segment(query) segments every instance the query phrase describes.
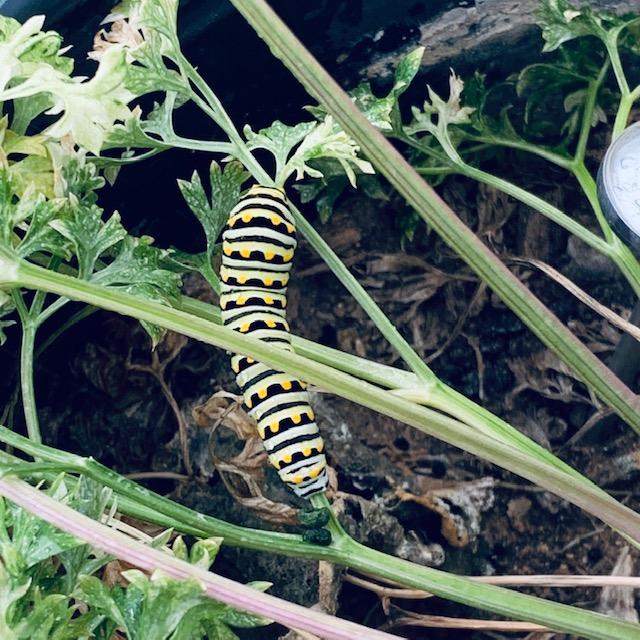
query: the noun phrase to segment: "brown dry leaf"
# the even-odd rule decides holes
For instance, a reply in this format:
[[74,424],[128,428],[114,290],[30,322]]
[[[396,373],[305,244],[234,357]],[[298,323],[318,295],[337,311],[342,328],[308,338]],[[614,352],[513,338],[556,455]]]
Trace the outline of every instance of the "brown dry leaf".
[[[239,397],[224,391],[218,391],[203,404],[194,407],[192,414],[197,425],[202,428],[210,428],[210,453],[212,462],[229,492],[238,503],[258,513],[261,518],[276,524],[298,524],[297,511],[286,504],[274,502],[263,495],[264,473],[267,458],[262,442],[258,436],[255,422],[243,409],[239,401]],[[214,442],[214,434],[223,425],[234,432],[237,437],[245,443],[241,453],[227,460],[223,459],[217,454]]]
[[508,359],[507,363],[516,378],[517,386],[505,397],[505,403],[508,408],[512,408],[515,397],[526,390],[532,390],[548,398],[565,402],[578,402],[591,404],[591,399],[576,391],[574,386],[578,380],[566,366],[559,359],[551,350],[545,350],[528,357]]
[[242,408],[242,397],[225,391],[218,391],[210,397],[202,404],[195,406],[192,410],[192,415],[198,427],[215,429],[222,422],[228,427],[232,429],[240,439],[246,440],[257,436],[257,430],[255,422]]
[[122,576],[122,572],[129,569],[134,568],[133,565],[129,565],[129,564],[119,560],[114,560],[107,563],[104,568],[102,576],[102,581],[109,589],[117,585],[125,588],[130,583]]
[[[602,589],[597,610],[602,613],[634,623],[639,623],[638,613],[635,607],[635,594],[632,588],[617,586],[607,586]],[[634,560],[631,555],[630,550],[628,546],[624,546],[611,573],[614,576],[632,576],[634,573]]]
[[400,489],[395,491],[401,501],[412,501],[440,515],[441,519],[441,532],[450,545],[459,548],[467,545],[476,538],[481,529],[481,514],[493,506],[494,498],[494,479],[489,477],[474,481],[457,483],[453,486],[434,489],[422,495],[415,495]]

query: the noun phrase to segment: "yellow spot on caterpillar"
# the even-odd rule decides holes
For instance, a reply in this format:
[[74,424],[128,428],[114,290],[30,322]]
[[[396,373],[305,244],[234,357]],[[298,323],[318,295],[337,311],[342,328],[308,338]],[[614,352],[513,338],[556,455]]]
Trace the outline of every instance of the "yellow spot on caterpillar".
[[253,364],[255,362],[254,358],[250,357],[247,357],[246,360],[248,364]]
[[263,389],[265,388],[258,390],[258,397],[262,399],[264,399],[267,395],[267,389]]
[[243,222],[248,222],[252,219],[252,215],[250,214],[246,214],[246,213],[241,216]]
[[239,373],[239,363],[235,362],[233,363],[232,364],[232,369],[236,374]]
[[240,327],[240,332],[245,333],[249,331],[250,325],[249,323],[243,323]]
[[270,296],[264,296],[263,301],[268,305],[272,305],[273,303],[274,302],[272,297]]
[[279,224],[280,220],[279,216],[275,215],[270,215],[269,218],[270,222],[275,225]]
[[265,322],[265,323],[269,328],[273,328],[276,326],[276,322],[272,319],[267,319]]
[[293,251],[289,251],[284,254],[283,258],[285,262],[288,262],[292,260],[294,253],[293,255]]
[[226,308],[227,304],[226,300],[222,300],[221,298],[219,305],[222,310],[223,310]]
[[301,476],[294,476],[291,481],[292,483],[297,485],[302,483],[303,481],[303,477]]
[[237,277],[237,281],[239,284],[243,284],[247,281],[247,277],[243,275]]
[[274,253],[271,251],[265,251],[264,254],[264,258],[267,260],[272,260],[274,257]]
[[267,286],[271,286],[273,283],[273,278],[268,277],[264,277],[263,280],[264,284]]
[[289,381],[285,381],[281,383],[281,387],[285,390],[290,390],[292,387],[292,383]]
[[246,303],[247,299],[245,296],[240,296],[236,299],[236,303],[239,305],[243,305]]
[[289,224],[287,224],[287,230],[289,233],[293,233],[295,229],[295,227],[293,225]]
[[282,459],[282,461],[286,464],[287,464],[291,463],[292,459],[292,458],[291,454],[285,454]]
[[314,469],[309,472],[309,477],[313,479],[315,478],[320,474],[321,470],[320,468],[315,468],[317,469]]
[[252,408],[252,401],[250,397],[245,399],[245,403],[248,408]]
[[225,255],[229,256],[233,253],[231,245],[225,244],[223,246],[223,251]]
[[308,448],[303,448],[303,454],[305,457],[309,457],[311,454],[311,448],[310,448],[306,447]]
[[234,226],[237,220],[237,218],[233,217],[235,218],[230,219],[228,223],[228,225],[231,229]]
[[320,453],[323,451],[324,447],[324,443],[325,442],[321,441],[316,448],[318,453]]
[[249,249],[241,249],[240,251],[240,255],[245,258],[247,258],[250,256],[251,252]]
[[300,414],[296,414],[292,416],[292,421],[296,424],[297,424],[301,422],[301,416]]
[[307,411],[307,416],[308,414],[309,419],[314,420],[315,418],[314,412],[309,408]]
[[277,422],[272,422],[270,425],[270,429],[272,433],[276,433],[279,431],[280,427],[279,423]]

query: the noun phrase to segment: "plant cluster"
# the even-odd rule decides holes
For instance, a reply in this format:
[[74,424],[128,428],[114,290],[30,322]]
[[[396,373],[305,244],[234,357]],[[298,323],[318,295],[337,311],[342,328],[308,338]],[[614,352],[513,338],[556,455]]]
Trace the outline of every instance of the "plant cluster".
[[[155,347],[167,329],[258,360],[451,443],[534,482],[596,516],[637,544],[640,540],[640,517],[510,424],[460,394],[437,378],[296,207],[292,209],[299,231],[359,303],[409,368],[397,369],[293,337],[294,354],[221,326],[218,309],[180,295],[181,275],[198,271],[216,292],[220,285],[214,266],[220,230],[247,180],[278,186],[307,177],[298,188],[302,202],[314,201],[323,219],[328,218],[342,189],[356,184],[377,198],[387,189],[372,174],[375,167],[431,227],[441,235],[527,324],[608,405],[639,432],[637,398],[528,291],[434,194],[422,177],[437,181],[454,172],[494,186],[542,213],[614,261],[636,293],[640,293],[640,265],[604,219],[585,159],[591,130],[615,108],[614,137],[623,130],[640,88],[630,89],[621,58],[637,55],[638,17],[621,18],[558,0],[543,0],[539,18],[550,61],[531,65],[502,84],[488,88],[479,73],[465,85],[452,73],[448,100],[428,88],[425,102],[405,124],[399,102],[419,71],[423,50],[412,51],[397,67],[392,90],[381,98],[363,84],[348,97],[321,69],[262,0],[234,0],[234,4],[319,102],[308,121],[289,126],[278,121],[261,131],[236,126],[209,85],[181,50],[177,27],[178,0],[126,0],[114,8],[90,55],[99,63],[93,78],[77,78],[58,34],[43,30],[44,18],[35,16],[22,25],[8,17],[0,20],[0,344],[16,315],[21,324],[20,383],[28,440],[1,425],[0,441],[34,462],[1,453],[0,492],[23,507],[3,501],[0,516],[0,621],[8,637],[77,638],[111,638],[116,630],[130,638],[233,638],[230,626],[256,626],[266,621],[207,598],[196,582],[175,582],[209,567],[221,543],[301,557],[328,560],[498,614],[517,617],[590,638],[636,638],[635,625],[408,563],[355,543],[331,514],[331,544],[322,547],[299,535],[247,529],[196,513],[150,492],[96,462],[42,445],[33,374],[37,330],[72,300],[87,305],[60,325],[53,338],[98,307],[141,320]],[[99,205],[100,191],[126,166],[177,147],[214,154],[206,181],[198,173],[177,182],[184,199],[203,227],[207,250],[196,255],[154,246],[152,238],[131,236],[116,213],[106,214]],[[573,174],[592,206],[600,234],[530,192],[482,169],[483,161],[504,146],[540,156]],[[106,551],[149,567],[152,546],[167,546],[169,535],[131,547],[111,532],[116,512],[202,539],[188,552],[180,537],[172,545],[174,576],[121,571],[127,584],[105,585]],[[291,626],[334,638],[354,637],[347,623],[255,597],[242,600],[245,607]],[[219,141],[186,138],[174,129],[174,113],[190,101],[223,132]],[[44,506],[51,495],[80,512],[68,526],[50,510],[46,518],[76,538],[29,514],[38,509],[38,494]],[[373,126],[408,150],[415,172],[395,148],[370,130]],[[82,514],[102,521],[103,539],[90,534]],[[238,604],[228,584],[214,594],[225,603]],[[45,483],[39,494],[9,474]],[[157,102],[145,113],[140,98],[152,94]],[[268,169],[258,159],[266,149],[274,160]],[[329,506],[323,495],[314,499],[314,507]],[[390,637],[370,630],[369,638]]]

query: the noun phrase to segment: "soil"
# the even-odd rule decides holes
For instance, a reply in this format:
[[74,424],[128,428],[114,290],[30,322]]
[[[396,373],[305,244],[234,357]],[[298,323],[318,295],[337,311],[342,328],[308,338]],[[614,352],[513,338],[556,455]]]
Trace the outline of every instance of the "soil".
[[[233,401],[219,393],[237,394],[226,353],[170,334],[151,357],[146,336],[134,322],[101,312],[76,327],[40,357],[35,379],[46,442],[95,458],[123,473],[152,472],[155,476],[144,484],[196,509],[239,524],[290,529],[298,503],[271,472],[263,473],[264,456],[254,438],[246,441],[247,418],[218,419]],[[441,379],[517,426],[637,509],[639,475],[630,454],[636,447],[634,435],[616,420],[581,436],[577,433],[595,411],[592,397],[439,239],[420,224],[412,241],[402,237],[402,220],[410,213],[396,196],[376,202],[357,195],[343,198],[329,223],[318,226],[322,234]],[[359,406],[316,390],[312,395],[334,473],[333,484],[345,524],[362,542],[415,561],[465,574],[609,574],[626,546],[621,538],[574,507],[488,463]],[[452,177],[439,189],[447,201],[508,263],[514,256],[541,258],[571,277],[604,304],[629,314],[633,296],[613,270],[546,220],[492,190]],[[272,593],[309,606],[320,600],[341,615],[374,626],[383,626],[406,612],[474,617],[478,613],[438,599],[384,602],[371,592],[347,582],[312,563],[224,547],[215,570],[239,580],[265,579],[273,582]],[[361,310],[303,241],[297,255],[290,291],[289,319],[295,334],[394,366],[403,366]],[[595,351],[606,360],[620,337],[617,331],[536,270],[516,265],[512,269]],[[587,206],[549,168],[516,154],[500,165],[513,167],[511,177],[587,221]],[[524,591],[593,609],[601,605],[598,590],[540,588]],[[410,638],[485,638],[487,634],[401,627],[393,630]],[[160,386],[163,380],[189,433],[190,478],[187,474],[177,434],[178,420]],[[189,278],[184,285],[188,294],[213,302],[213,296],[199,279]],[[272,626],[269,631],[240,632],[242,638],[277,638],[285,632]]]

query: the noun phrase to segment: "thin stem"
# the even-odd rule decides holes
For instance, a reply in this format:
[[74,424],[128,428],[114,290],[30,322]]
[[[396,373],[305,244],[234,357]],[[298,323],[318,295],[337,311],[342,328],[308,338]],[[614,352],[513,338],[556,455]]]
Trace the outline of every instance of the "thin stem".
[[20,360],[20,376],[23,408],[27,430],[30,439],[39,444],[42,440],[39,425],[35,395],[33,367],[34,369],[34,355],[35,339],[37,331],[35,323],[29,319],[27,322],[22,322],[22,336]]
[[590,81],[587,89],[587,93],[582,115],[581,127],[574,157],[573,163],[583,163],[585,155],[587,144],[592,127],[592,122],[598,94],[600,88],[609,69],[609,61],[607,61],[600,70],[597,77]]
[[489,146],[501,146],[516,149],[537,155],[562,168],[569,169],[571,164],[571,159],[540,145],[536,145],[523,141],[515,140],[488,135],[483,135],[467,134],[466,139],[473,141],[485,143]]
[[572,166],[572,171],[577,180],[584,192],[595,214],[606,241],[610,245],[614,237],[614,233],[605,217],[597,195],[597,187],[593,178],[587,169],[583,161],[576,161]]
[[[29,437],[35,442],[40,443],[41,439],[35,397],[33,369],[34,363],[34,349],[37,326],[31,316],[31,312],[27,307],[21,292],[13,288],[11,294],[21,322],[22,330],[20,361],[20,383],[24,416]],[[45,292],[40,292],[39,300],[44,300]],[[37,299],[32,306],[38,308]]]
[[287,352],[225,327],[218,327],[183,312],[112,289],[105,288],[22,262],[18,269],[18,283],[25,287],[45,290],[55,294],[75,299],[125,315],[135,317],[236,353],[249,355],[275,369],[288,372],[350,400],[413,426],[424,432],[451,443],[516,473],[569,500],[634,538],[640,541],[640,516],[617,502],[605,493],[582,479],[576,478],[495,438],[478,438],[465,424],[391,394],[381,393],[380,389],[334,369]]

